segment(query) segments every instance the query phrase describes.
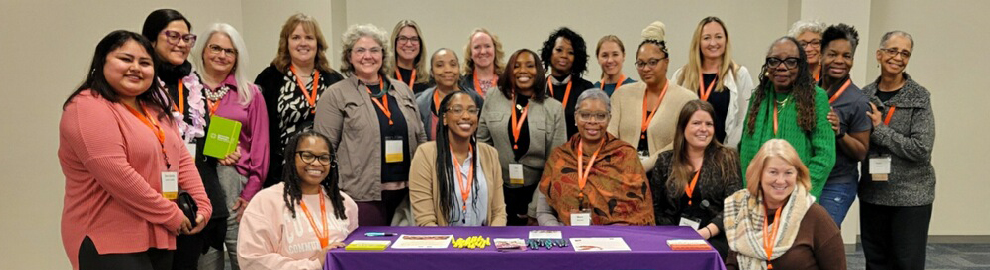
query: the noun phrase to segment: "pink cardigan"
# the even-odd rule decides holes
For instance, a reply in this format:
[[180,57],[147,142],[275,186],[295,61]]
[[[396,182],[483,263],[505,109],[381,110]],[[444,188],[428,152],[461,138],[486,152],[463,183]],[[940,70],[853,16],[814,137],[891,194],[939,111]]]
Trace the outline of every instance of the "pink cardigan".
[[[138,253],[153,248],[174,250],[176,246],[175,237],[184,216],[175,203],[164,198],[161,193],[161,173],[166,167],[158,139],[152,130],[131,113],[124,104],[109,101],[90,91],[82,91],[65,107],[60,124],[60,144],[58,154],[65,179],[65,192],[61,231],[64,247],[74,269],[78,269],[78,252],[84,237],[90,237],[100,254]],[[165,146],[173,170],[179,171],[179,187],[192,195],[199,207],[198,213],[209,219],[212,210],[195,165],[178,134],[176,127],[166,120],[159,123],[166,134]],[[157,117],[158,113],[149,110],[152,117]]]

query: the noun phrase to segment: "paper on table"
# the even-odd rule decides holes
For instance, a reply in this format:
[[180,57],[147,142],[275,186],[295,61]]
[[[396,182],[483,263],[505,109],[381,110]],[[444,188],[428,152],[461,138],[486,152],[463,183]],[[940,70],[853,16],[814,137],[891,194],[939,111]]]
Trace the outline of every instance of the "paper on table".
[[626,243],[621,237],[605,237],[603,238],[570,238],[570,241],[575,251],[587,251],[591,252],[598,251],[631,251],[630,247]]
[[443,249],[448,248],[453,239],[453,235],[401,235],[392,246],[393,249]]
[[494,241],[494,246],[498,249],[521,249],[526,250],[526,243],[524,239],[516,238],[495,238]]
[[531,230],[529,233],[529,239],[562,239],[562,236],[561,231],[555,230]]

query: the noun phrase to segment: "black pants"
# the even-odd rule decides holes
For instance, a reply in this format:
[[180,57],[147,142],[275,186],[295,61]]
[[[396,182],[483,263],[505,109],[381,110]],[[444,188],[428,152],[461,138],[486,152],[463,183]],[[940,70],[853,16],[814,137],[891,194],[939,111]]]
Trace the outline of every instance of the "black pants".
[[132,270],[168,270],[172,267],[173,251],[153,248],[143,252],[124,254],[110,254],[100,255],[91,239],[87,236],[81,245],[78,257],[79,269],[82,270],[125,269]]
[[862,244],[866,261],[866,269],[870,270],[883,269],[924,269],[926,260],[926,249],[929,226],[932,212],[932,205],[906,207],[886,206],[860,202],[861,234]]
[[193,235],[178,235],[176,239],[176,248],[173,258],[172,270],[197,270],[199,258],[211,246],[222,250],[224,238],[226,233],[226,217],[214,217],[207,221],[208,223],[200,233]]
[[539,184],[533,184],[529,186],[514,188],[503,188],[503,191],[507,215],[507,226],[526,226],[528,222],[528,218],[520,218],[519,215],[527,215],[528,210],[528,206],[533,199],[533,195]]
[[404,200],[408,200],[409,189],[405,188],[398,190],[381,190],[381,201],[357,202],[359,214],[358,213],[359,226],[390,226],[394,215],[398,207]]

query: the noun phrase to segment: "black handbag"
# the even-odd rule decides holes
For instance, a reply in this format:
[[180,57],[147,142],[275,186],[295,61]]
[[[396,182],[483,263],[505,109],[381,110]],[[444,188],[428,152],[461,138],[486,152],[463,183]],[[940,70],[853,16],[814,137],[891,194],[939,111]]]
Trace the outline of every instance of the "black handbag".
[[183,191],[184,192],[180,192],[175,202],[183,213],[186,218],[190,221],[191,227],[195,227],[197,225],[195,216],[198,211],[198,207],[195,201],[192,196],[188,193]]

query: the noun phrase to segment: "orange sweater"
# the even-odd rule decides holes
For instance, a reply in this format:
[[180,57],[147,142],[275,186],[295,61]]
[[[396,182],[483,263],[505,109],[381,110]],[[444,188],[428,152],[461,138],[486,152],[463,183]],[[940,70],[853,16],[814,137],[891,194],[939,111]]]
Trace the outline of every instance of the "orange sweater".
[[[127,109],[126,105],[109,101],[86,90],[78,95],[65,107],[60,124],[60,144],[58,154],[65,180],[65,192],[61,231],[65,249],[74,269],[78,269],[78,252],[84,237],[90,237],[100,254],[114,254],[144,252],[150,248],[176,249],[175,238],[184,216],[176,204],[161,195],[161,173],[166,166],[159,142],[154,132]],[[199,207],[198,213],[209,219],[212,210],[193,160],[179,137],[176,127],[167,121],[159,122],[166,135],[165,145],[172,169],[179,171],[179,188],[190,193]],[[158,113],[149,110],[152,117],[157,117]]]

